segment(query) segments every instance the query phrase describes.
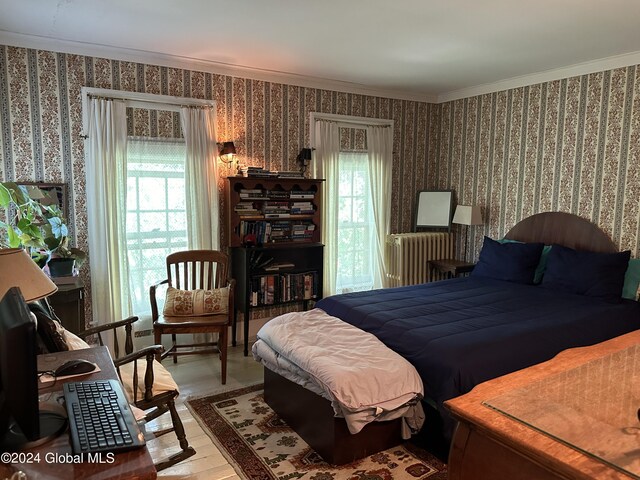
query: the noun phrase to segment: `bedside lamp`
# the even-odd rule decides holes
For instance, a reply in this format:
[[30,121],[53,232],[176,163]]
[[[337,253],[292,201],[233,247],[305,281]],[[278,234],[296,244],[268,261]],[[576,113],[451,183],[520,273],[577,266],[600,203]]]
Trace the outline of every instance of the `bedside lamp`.
[[56,292],[58,288],[35,263],[23,249],[0,249],[0,298],[2,298],[11,287],[19,287],[23,296],[25,301],[29,302],[41,299]]
[[463,261],[466,261],[467,256],[468,234],[468,226],[475,225],[479,225],[483,224],[483,220],[482,216],[481,207],[473,205],[457,205],[452,222],[456,224],[466,225],[467,229],[465,233],[465,243]]

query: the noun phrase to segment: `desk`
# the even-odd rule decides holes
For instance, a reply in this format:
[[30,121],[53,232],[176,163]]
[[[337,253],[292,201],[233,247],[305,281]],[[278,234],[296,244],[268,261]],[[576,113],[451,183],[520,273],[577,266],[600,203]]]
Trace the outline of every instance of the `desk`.
[[495,399],[553,376],[571,371],[592,361],[618,353],[640,343],[640,331],[636,331],[596,345],[563,351],[551,360],[480,384],[467,394],[444,403],[459,422],[452,442],[449,460],[449,480],[462,480],[514,479],[523,480],[592,479],[628,479],[635,478],[594,457],[569,446],[552,437],[483,404],[489,402],[495,403]]
[[[151,480],[156,478],[156,471],[147,447],[116,454],[114,463],[64,463],[64,457],[73,455],[67,431],[54,440],[38,447],[27,450],[32,453],[40,453],[40,462],[29,464],[0,464],[0,478],[10,477],[14,471],[21,470],[26,473],[29,480],[43,479],[50,480],[62,480],[81,479],[85,480],[128,479]],[[89,349],[63,352],[38,356],[38,370],[51,370],[69,360],[76,358],[82,358],[97,363],[101,371],[83,376],[74,377],[73,381],[101,379],[113,379],[118,377],[107,347],[99,347]],[[51,400],[55,401],[57,394],[62,394],[62,382],[52,386],[40,389],[41,398],[51,396]],[[54,461],[48,463],[45,458],[53,459]]]

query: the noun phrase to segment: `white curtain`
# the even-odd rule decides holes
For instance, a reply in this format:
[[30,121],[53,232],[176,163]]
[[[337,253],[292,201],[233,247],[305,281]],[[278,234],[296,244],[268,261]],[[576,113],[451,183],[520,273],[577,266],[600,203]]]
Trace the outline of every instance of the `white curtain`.
[[371,200],[376,231],[375,239],[374,264],[374,288],[382,288],[385,283],[386,273],[384,259],[384,251],[386,238],[390,232],[390,218],[393,136],[392,128],[387,126],[367,126],[367,142],[369,169]]
[[219,249],[219,213],[217,159],[218,153],[216,141],[215,122],[215,108],[196,108],[182,107],[181,112],[181,121],[187,149],[185,168],[185,177],[188,244],[189,249]]
[[126,107],[123,101],[100,99],[91,99],[89,105],[88,146],[86,158],[88,237],[90,256],[93,318],[99,325],[122,319],[132,314],[130,296],[128,267],[126,249],[126,148],[127,144],[126,121]]
[[314,174],[316,178],[322,178],[326,179],[324,186],[322,218],[322,241],[324,245],[324,257],[323,296],[335,294],[336,285],[338,258],[338,220],[339,198],[339,154],[340,144],[338,123],[322,120],[316,120],[315,128]]

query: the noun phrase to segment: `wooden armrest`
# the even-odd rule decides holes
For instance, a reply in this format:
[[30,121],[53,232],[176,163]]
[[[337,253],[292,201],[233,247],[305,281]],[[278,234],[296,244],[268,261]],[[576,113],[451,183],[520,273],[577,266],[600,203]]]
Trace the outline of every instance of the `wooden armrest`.
[[132,316],[125,319],[107,324],[92,327],[81,332],[77,334],[81,338],[85,338],[91,335],[118,328],[122,326],[130,325],[139,319],[137,316]]
[[161,345],[155,345],[142,348],[142,349],[114,360],[114,365],[118,367],[125,364],[141,358],[146,357],[150,354],[150,355],[154,356],[163,352],[165,348]]
[[127,355],[121,358],[114,360],[114,364],[118,370],[119,374],[119,367],[127,363],[134,362],[133,375],[133,385],[130,386],[134,396],[133,401],[137,404],[138,380],[137,360],[141,358],[145,358],[146,364],[144,379],[144,401],[150,401],[153,397],[152,393],[154,380],[153,363],[156,355],[159,355],[165,349],[160,345],[152,345],[144,348],[136,352]]
[[164,284],[168,284],[168,279],[165,279],[151,286],[150,285],[149,293],[152,312],[152,319],[154,322],[159,318],[156,297],[156,291],[158,287]]

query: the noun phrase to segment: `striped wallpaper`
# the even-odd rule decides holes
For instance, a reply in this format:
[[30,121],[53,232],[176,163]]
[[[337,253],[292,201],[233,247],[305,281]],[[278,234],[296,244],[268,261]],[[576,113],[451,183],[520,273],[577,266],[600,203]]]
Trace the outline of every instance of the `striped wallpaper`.
[[[297,169],[295,159],[301,148],[309,146],[309,113],[313,111],[380,118],[391,118],[395,121],[392,215],[394,232],[408,230],[411,226],[411,209],[416,191],[427,185],[426,158],[434,143],[429,139],[437,108],[426,103],[368,96],[259,81],[195,71],[0,45],[0,180],[64,182],[69,186],[69,222],[72,235],[80,248],[87,250],[86,192],[82,130],[81,87],[85,86],[217,100],[217,133],[220,141],[234,140],[241,162],[277,170]],[[180,135],[179,117],[171,113],[135,109],[128,112],[130,134],[168,137]],[[81,273],[88,287],[87,315],[90,320],[90,282],[88,266],[84,266]],[[223,182],[219,183],[223,213],[224,209]],[[227,223],[222,217],[221,226]]]
[[640,252],[640,83],[638,66],[617,69],[453,101],[439,105],[437,134],[432,136],[436,152],[428,158],[430,187],[456,190],[459,203],[484,206],[485,226],[469,227],[470,245],[468,259],[476,258],[484,236],[501,237],[518,221],[532,214],[545,211],[565,211],[584,217],[599,225],[623,249],[629,249],[636,258]]
[[[234,140],[242,162],[274,169],[296,169],[295,159],[300,149],[309,146],[309,111],[394,119],[395,123],[392,192],[392,232],[410,231],[416,191],[427,188],[454,188],[459,203],[481,205],[485,209],[486,225],[469,229],[472,245],[468,258],[476,258],[483,234],[498,238],[520,219],[537,212],[555,210],[574,212],[600,225],[622,247],[639,256],[640,220],[640,100],[639,72],[634,66],[453,101],[437,105],[287,85],[187,70],[46,51],[0,46],[0,179],[67,183],[69,187],[69,222],[77,246],[87,250],[84,163],[81,117],[80,88],[85,86],[217,100],[218,140]],[[167,137],[180,135],[178,115],[137,109],[128,111],[130,134]],[[81,271],[90,292],[88,266]],[[219,186],[224,210],[223,179]],[[86,311],[90,320],[90,294]]]

